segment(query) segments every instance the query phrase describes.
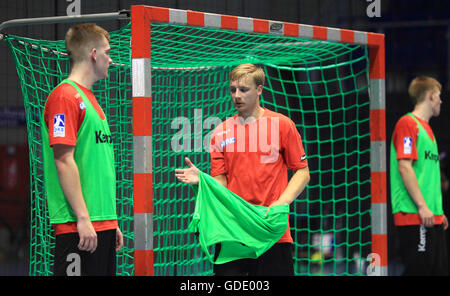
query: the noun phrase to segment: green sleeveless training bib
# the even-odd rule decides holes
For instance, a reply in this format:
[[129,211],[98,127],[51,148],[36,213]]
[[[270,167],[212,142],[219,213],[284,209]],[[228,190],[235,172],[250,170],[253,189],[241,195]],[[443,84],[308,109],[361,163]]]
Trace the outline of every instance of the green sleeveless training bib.
[[[419,187],[428,208],[435,215],[443,215],[439,157],[436,139],[433,141],[417,119],[411,113],[407,113],[417,122],[419,130],[416,147],[417,146],[418,160],[413,162],[413,168],[416,175]],[[408,213],[418,213],[417,207],[407,191],[401,178],[398,168],[397,152],[391,140],[390,168],[391,198],[392,208],[394,214],[399,212]]]
[[[74,152],[74,159],[78,168],[83,196],[90,216],[91,221],[117,220],[116,207],[116,182],[113,143],[111,134],[106,117],[103,121],[82,90],[73,82],[66,79],[60,83],[67,83],[74,87],[80,95],[84,104],[79,108],[85,108],[85,116],[82,124],[77,134],[77,140]],[[43,148],[45,191],[47,199],[50,220],[51,224],[77,221],[76,217],[62,190],[56,169],[53,151],[49,144],[49,132],[62,133],[65,124],[63,115],[55,115],[53,130],[49,130],[42,115],[41,122],[41,129]]]
[[[265,215],[268,208],[264,206],[252,205],[223,186],[212,177],[199,171],[199,185],[193,187],[197,189],[196,203],[193,218],[188,228],[191,232],[199,232],[199,240],[202,249],[212,263],[220,264],[239,259],[248,258],[258,258],[278,241],[286,231],[288,224],[289,205],[280,205],[271,207],[267,215]],[[217,243],[221,243],[220,253],[215,261],[209,249]]]

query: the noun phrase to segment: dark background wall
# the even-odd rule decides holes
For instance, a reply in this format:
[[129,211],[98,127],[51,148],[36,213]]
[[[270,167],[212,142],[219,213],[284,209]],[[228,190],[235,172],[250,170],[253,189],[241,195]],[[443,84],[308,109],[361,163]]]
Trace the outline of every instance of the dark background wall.
[[[438,140],[440,152],[450,154],[450,108],[449,100],[450,74],[450,11],[447,0],[380,0],[381,6],[380,17],[369,18],[366,11],[371,2],[364,0],[250,0],[246,1],[230,0],[215,1],[205,0],[172,0],[168,1],[120,0],[80,0],[82,14],[113,12],[125,9],[129,9],[130,5],[140,4],[250,17],[381,33],[386,34],[386,132],[389,139],[397,119],[412,108],[407,95],[407,87],[412,78],[418,75],[431,75],[443,84],[441,116],[430,121]],[[5,201],[5,187],[18,182],[27,190],[26,161],[22,160],[24,153],[19,149],[26,149],[27,136],[23,114],[23,104],[20,87],[12,57],[5,43],[0,42],[0,165],[4,168],[6,162],[14,156],[23,162],[13,171],[2,170],[0,178],[0,274],[27,274],[27,227],[25,219],[27,214],[24,208],[28,194],[22,198],[17,197],[15,202]],[[66,15],[66,10],[73,0],[1,0],[0,5],[0,22],[13,19]],[[6,29],[7,33],[34,38],[51,40],[62,39],[69,25],[45,25]],[[389,216],[389,259],[392,266],[390,273],[396,275],[397,269],[396,265],[398,249],[395,243],[395,231]],[[118,29],[123,22],[113,21],[100,24],[108,30]],[[15,221],[1,221],[2,209],[10,213],[14,213]],[[443,167],[448,171],[450,155],[442,160]],[[7,222],[11,228],[5,227]]]

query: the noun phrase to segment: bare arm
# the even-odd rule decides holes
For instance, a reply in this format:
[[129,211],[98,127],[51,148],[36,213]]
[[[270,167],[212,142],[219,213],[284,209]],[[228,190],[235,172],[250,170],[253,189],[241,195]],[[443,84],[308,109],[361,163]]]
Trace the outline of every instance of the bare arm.
[[271,207],[275,205],[287,204],[291,204],[297,197],[306,187],[310,179],[309,168],[305,167],[296,171],[288,183],[286,188],[279,198],[269,206]]
[[89,215],[82,193],[78,168],[74,159],[74,147],[66,145],[54,145],[53,148],[55,163],[60,183],[65,196],[77,218],[77,226],[80,237],[80,241],[78,246],[80,250],[94,252],[97,246],[97,236],[90,220]]
[[[191,162],[189,158],[185,157],[185,161],[188,166],[188,168],[180,169],[175,169],[175,175],[177,179],[187,184],[197,185],[199,181],[198,170],[198,168]],[[226,187],[227,187],[227,180],[225,174],[222,174],[212,177],[216,180],[221,184]]]
[[414,203],[415,203],[418,209],[418,212],[424,226],[429,227],[434,226],[434,216],[426,204],[422,194],[420,191],[415,173],[412,166],[412,160],[408,159],[401,159],[397,161],[399,170],[403,183],[405,186]]

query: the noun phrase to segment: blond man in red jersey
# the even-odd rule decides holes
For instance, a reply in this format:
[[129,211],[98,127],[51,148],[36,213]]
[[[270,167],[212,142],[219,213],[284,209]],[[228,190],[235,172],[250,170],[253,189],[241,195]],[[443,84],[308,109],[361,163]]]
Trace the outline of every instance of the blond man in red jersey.
[[[110,49],[108,32],[93,23],[74,25],[66,33],[66,46],[71,64],[70,76],[54,89],[48,98],[45,106],[43,127],[47,132],[44,142],[44,157],[47,193],[47,199],[49,206],[50,220],[56,233],[54,275],[115,275],[115,253],[123,246],[123,236],[118,226],[115,208],[115,174],[113,160],[112,141],[105,115],[91,90],[92,85],[97,81],[108,77],[108,70],[112,61],[109,55]],[[95,139],[99,135],[107,137],[107,141]],[[92,187],[96,187],[98,192],[92,193]],[[98,153],[98,157],[92,158],[93,153]],[[89,187],[87,183],[97,182]],[[93,171],[91,164],[97,165]],[[70,263],[74,263],[71,270]]]
[[411,81],[408,91],[414,105],[413,111],[401,117],[395,125],[391,143],[390,170],[391,204],[401,252],[401,260],[405,267],[403,275],[448,275],[447,252],[445,233],[448,227],[448,221],[443,211],[441,186],[440,169],[437,141],[429,123],[431,118],[439,116],[442,102],[441,95],[442,86],[436,79],[426,76],[419,76]]
[[[310,178],[306,157],[300,136],[293,122],[288,117],[260,106],[260,97],[263,91],[265,76],[262,69],[252,64],[242,64],[233,69],[230,75],[230,95],[234,106],[238,113],[220,124],[214,131],[211,138],[211,174],[218,182],[250,203],[269,207],[284,204],[291,204],[305,188]],[[242,259],[214,266],[215,275],[294,275],[292,255],[292,240],[289,225],[286,232],[274,246],[257,259]],[[176,170],[176,175],[179,180],[188,184],[198,184],[198,170],[187,157],[186,162],[189,168]],[[288,169],[295,172],[288,183]],[[215,251],[220,253],[220,245]]]

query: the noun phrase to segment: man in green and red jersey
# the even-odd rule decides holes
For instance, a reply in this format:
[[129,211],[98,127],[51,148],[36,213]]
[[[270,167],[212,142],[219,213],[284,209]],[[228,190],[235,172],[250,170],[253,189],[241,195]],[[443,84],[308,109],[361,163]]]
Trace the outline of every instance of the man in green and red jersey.
[[93,23],[75,25],[68,30],[66,36],[66,46],[71,64],[71,72],[69,77],[61,82],[52,92],[47,99],[41,124],[43,143],[44,169],[45,184],[50,220],[55,232],[54,275],[116,275],[116,253],[123,245],[123,237],[117,223],[116,202],[116,183],[112,137],[105,115],[91,90],[92,85],[97,81],[108,77],[108,69],[112,61],[109,55],[110,49],[108,32]]
[[[220,124],[212,133],[210,150],[211,162],[211,175],[220,183],[251,204],[269,207],[292,203],[295,199],[305,188],[310,178],[306,157],[300,135],[291,119],[283,115],[261,107],[259,101],[264,85],[265,75],[262,69],[251,64],[241,64],[230,72],[230,93],[232,101],[238,113]],[[214,266],[215,275],[294,275],[292,252],[292,240],[289,225],[285,233],[277,243],[257,259],[241,259]],[[189,169],[176,169],[176,177],[183,182],[190,184],[198,184],[198,174],[194,165],[186,158]],[[288,168],[294,172],[288,183]],[[216,246],[216,253],[220,251],[220,246]]]
[[392,136],[390,162],[391,199],[395,225],[397,230],[400,244],[400,252],[405,269],[404,275],[448,275],[446,243],[444,231],[448,228],[448,221],[443,212],[439,160],[439,156],[436,139],[429,124],[430,118],[439,116],[442,102],[440,96],[442,85],[432,77],[420,76],[412,81],[409,87],[409,94],[414,104],[414,110],[400,118],[396,125]]

